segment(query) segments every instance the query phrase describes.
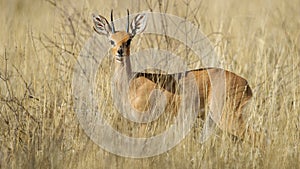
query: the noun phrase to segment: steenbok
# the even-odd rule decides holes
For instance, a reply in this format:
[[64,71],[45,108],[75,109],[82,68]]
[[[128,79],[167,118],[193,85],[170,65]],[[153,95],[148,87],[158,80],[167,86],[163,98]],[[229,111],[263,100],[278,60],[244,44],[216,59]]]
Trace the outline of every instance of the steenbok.
[[[166,98],[166,103],[175,107],[173,103],[175,103],[182,99],[180,93],[178,92],[182,86],[183,81],[188,82],[190,78],[194,78],[196,82],[198,90],[199,105],[201,112],[201,117],[207,119],[209,126],[215,124],[221,129],[242,139],[246,134],[251,138],[255,137],[255,133],[250,128],[246,126],[242,112],[243,108],[252,96],[252,92],[247,81],[243,78],[231,72],[218,68],[206,68],[191,70],[177,74],[151,73],[133,72],[132,70],[130,58],[130,47],[132,39],[138,34],[142,33],[146,26],[147,16],[144,14],[137,14],[130,23],[129,20],[129,11],[128,14],[128,19],[125,31],[117,31],[115,28],[113,19],[113,15],[111,12],[111,22],[109,23],[106,18],[100,15],[93,15],[94,29],[98,34],[106,36],[110,42],[112,46],[111,50],[115,60],[114,71],[117,72],[125,72],[122,76],[122,80],[116,80],[115,85],[119,88],[123,87],[124,81],[128,82],[128,87],[127,98],[129,101],[131,108],[135,110],[142,117],[144,112],[151,109],[151,102],[150,101],[152,90],[160,90]],[[225,95],[222,109],[218,112],[211,102],[215,100],[212,97],[212,80],[217,84],[219,78],[220,84],[227,84],[219,91],[224,90]],[[204,110],[208,110],[210,116],[205,116]],[[173,77],[179,77],[178,81]],[[176,110],[174,110],[174,115],[176,115]],[[219,116],[218,120],[215,120],[217,116]]]

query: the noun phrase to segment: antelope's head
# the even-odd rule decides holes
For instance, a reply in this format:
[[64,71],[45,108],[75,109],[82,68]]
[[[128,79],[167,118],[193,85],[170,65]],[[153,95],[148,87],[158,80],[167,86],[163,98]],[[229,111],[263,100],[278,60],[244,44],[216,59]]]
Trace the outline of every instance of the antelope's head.
[[146,23],[147,19],[145,14],[138,14],[131,22],[131,24],[129,24],[129,10],[127,10],[127,20],[126,31],[116,31],[114,26],[113,15],[113,11],[111,11],[111,21],[110,25],[106,18],[100,15],[93,15],[94,26],[94,30],[99,34],[107,36],[112,46],[112,54],[116,57],[116,61],[121,62],[123,61],[124,57],[128,57],[130,54],[130,44],[132,39],[135,35],[143,32],[146,26]]

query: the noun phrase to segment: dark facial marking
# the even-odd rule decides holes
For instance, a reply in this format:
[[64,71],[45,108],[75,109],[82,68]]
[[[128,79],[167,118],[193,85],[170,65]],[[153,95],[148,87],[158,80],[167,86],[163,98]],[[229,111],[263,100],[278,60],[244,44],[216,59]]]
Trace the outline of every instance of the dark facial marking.
[[129,47],[131,42],[131,39],[130,39],[126,42],[125,46],[126,44],[126,47]]

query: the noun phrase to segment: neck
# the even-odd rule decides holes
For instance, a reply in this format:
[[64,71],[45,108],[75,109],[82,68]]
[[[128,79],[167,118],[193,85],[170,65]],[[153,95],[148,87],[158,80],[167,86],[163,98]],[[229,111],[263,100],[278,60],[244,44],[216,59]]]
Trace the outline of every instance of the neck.
[[[129,80],[130,80],[132,76],[132,72],[130,59],[129,55],[127,56],[122,56],[124,57],[120,60],[117,60],[116,58],[115,63],[115,75],[117,75],[118,79],[115,79],[119,81],[119,80],[127,82],[129,82]],[[117,57],[116,55],[115,57]]]

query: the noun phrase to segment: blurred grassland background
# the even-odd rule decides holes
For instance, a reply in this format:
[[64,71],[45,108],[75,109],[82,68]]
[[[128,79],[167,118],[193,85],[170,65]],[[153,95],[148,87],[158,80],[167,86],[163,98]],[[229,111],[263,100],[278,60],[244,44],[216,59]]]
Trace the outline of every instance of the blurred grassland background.
[[[296,168],[300,168],[300,95],[298,86],[300,82],[300,0],[283,1],[279,0],[241,0],[206,0],[198,1],[194,0],[158,1],[150,0],[108,1],[100,0],[72,1],[14,0],[8,1],[0,0],[0,7],[0,44],[0,168]],[[92,26],[91,13],[97,13],[108,17],[111,9],[114,9],[116,18],[125,16],[127,7],[133,13],[145,11],[165,12],[185,18],[199,27],[211,40],[217,51],[224,59],[224,64],[227,69],[236,73],[247,79],[253,89],[254,96],[245,111],[248,124],[258,131],[266,131],[269,138],[269,144],[263,149],[253,146],[248,140],[236,141],[225,132],[217,131],[217,136],[213,137],[203,144],[199,144],[199,133],[202,121],[198,121],[191,133],[176,147],[165,153],[154,157],[142,159],[135,159],[120,157],[103,150],[89,139],[80,126],[73,108],[71,84],[72,80],[72,68],[83,44],[93,33]],[[113,118],[113,123],[119,123],[120,118]],[[133,48],[138,48],[137,39],[133,44]],[[157,45],[166,41],[157,39]]]

